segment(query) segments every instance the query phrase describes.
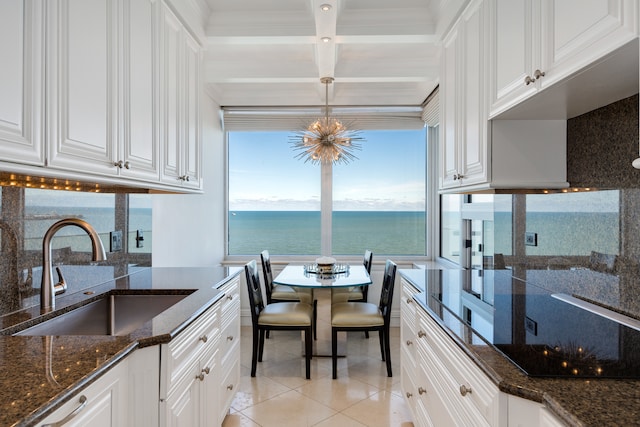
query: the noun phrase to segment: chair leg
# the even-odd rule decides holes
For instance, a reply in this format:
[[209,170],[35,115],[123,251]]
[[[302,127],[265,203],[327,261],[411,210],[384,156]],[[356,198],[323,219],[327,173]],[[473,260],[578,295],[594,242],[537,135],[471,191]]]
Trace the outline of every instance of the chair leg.
[[317,301],[315,298],[313,301],[313,332],[314,340],[317,340]]
[[306,379],[310,379],[310,364],[312,353],[312,328],[310,327],[305,329],[305,355],[306,375]]
[[337,379],[337,329],[333,328],[332,329],[332,375],[333,379]]
[[262,362],[264,347],[265,334],[265,330],[264,329],[260,329],[259,343],[258,356],[258,362]]
[[380,349],[381,353],[382,361],[385,361],[385,357],[384,340],[384,334],[383,329],[380,329],[379,332],[379,339]]
[[254,327],[253,331],[252,354],[251,377],[255,377],[256,375],[257,362],[257,358],[259,343],[259,333],[258,329]]
[[386,361],[387,371],[388,377],[392,377],[392,370],[390,352],[390,343],[389,330],[387,327],[384,331],[385,345]]

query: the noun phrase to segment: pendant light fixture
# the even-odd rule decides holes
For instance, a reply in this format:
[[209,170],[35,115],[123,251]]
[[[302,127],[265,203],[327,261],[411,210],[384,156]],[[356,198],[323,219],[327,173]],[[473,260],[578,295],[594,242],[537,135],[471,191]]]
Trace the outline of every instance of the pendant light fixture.
[[325,116],[316,120],[305,129],[300,131],[295,131],[290,140],[294,150],[299,152],[295,157],[306,161],[310,161],[314,164],[325,163],[347,163],[358,158],[352,152],[361,149],[361,145],[353,141],[364,141],[359,135],[359,131],[347,129],[347,126],[335,118],[329,117],[328,94],[328,87],[335,79],[331,77],[324,77],[320,80],[325,86]]

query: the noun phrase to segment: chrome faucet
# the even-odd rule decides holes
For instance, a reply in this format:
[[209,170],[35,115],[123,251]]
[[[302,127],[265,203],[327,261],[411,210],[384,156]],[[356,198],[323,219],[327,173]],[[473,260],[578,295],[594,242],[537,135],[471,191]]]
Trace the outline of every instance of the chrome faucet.
[[67,218],[54,223],[45,233],[43,239],[43,266],[40,299],[41,297],[41,311],[48,312],[55,309],[55,296],[66,291],[67,287],[59,268],[57,269],[59,280],[55,285],[52,280],[53,273],[52,268],[51,249],[51,241],[56,232],[68,225],[73,225],[81,228],[89,235],[92,245],[92,261],[101,261],[106,260],[106,254],[102,243],[98,234],[92,226],[86,221],[76,218]]

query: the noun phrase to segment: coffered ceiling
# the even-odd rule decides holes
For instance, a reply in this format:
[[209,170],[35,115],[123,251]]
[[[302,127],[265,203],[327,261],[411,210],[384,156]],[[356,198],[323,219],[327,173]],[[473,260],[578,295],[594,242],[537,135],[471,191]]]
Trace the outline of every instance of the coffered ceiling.
[[[465,0],[206,0],[210,11],[205,30],[206,36],[204,75],[205,90],[222,106],[307,106],[324,104],[325,88],[319,79],[326,76],[336,78],[329,90],[329,104],[336,106],[365,106],[420,105],[438,83],[440,38]],[[329,10],[324,11],[322,5],[329,5]]]

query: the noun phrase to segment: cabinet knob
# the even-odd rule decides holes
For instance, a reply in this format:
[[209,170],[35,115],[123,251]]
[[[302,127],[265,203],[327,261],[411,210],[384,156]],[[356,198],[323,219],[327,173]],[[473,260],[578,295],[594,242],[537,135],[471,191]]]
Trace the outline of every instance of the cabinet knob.
[[234,299],[233,298],[233,295],[227,295],[227,299],[230,300]]
[[227,336],[227,340],[229,341],[233,341],[234,337],[232,336]]
[[129,169],[130,169],[130,163],[129,161],[125,161],[124,164],[124,168]]
[[408,392],[406,392],[406,396],[407,398],[411,398],[413,395],[412,393]]
[[541,79],[539,78],[545,76],[545,72],[540,71],[542,70],[536,69],[534,72],[534,76],[535,80]]
[[229,384],[227,387],[228,390],[233,390],[234,387],[233,384]]
[[407,298],[406,302],[409,304],[413,302],[413,299],[411,298]]
[[195,377],[197,380],[204,381],[204,375],[205,377],[204,373],[201,373]]
[[122,168],[123,166],[123,162],[124,161],[120,160],[116,162],[115,161],[114,166],[115,166],[119,168]]
[[427,390],[421,387],[418,388],[418,392],[421,396],[422,395],[427,393]]
[[183,175],[179,177],[178,176],[178,180],[189,182],[190,181],[190,177],[187,175]]
[[208,337],[205,335],[204,335],[198,339],[204,343],[206,343],[208,341]]
[[200,371],[207,375],[210,373],[210,368],[208,367],[206,367]]
[[425,334],[421,329],[418,333],[418,337],[421,338],[422,338],[426,336],[426,332]]
[[406,343],[407,346],[409,346],[413,344],[413,342],[411,340],[407,340]]
[[468,389],[464,384],[460,386],[460,394],[463,396],[467,396],[465,395],[470,394],[472,393],[472,389],[469,387]]
[[533,78],[530,76],[526,76],[524,80],[525,85],[528,85],[535,82],[535,78]]

